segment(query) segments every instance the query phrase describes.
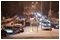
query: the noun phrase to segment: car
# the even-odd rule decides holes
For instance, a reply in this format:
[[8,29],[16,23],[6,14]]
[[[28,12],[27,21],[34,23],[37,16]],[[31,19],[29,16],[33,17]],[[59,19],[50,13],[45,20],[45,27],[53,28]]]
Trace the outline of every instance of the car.
[[24,32],[24,30],[22,24],[15,24],[13,25],[14,27],[13,26],[14,33],[19,33]]
[[20,29],[20,33],[23,32],[24,32],[24,30],[22,26]]
[[14,34],[13,29],[13,27],[9,26],[5,26],[5,29],[4,29],[7,33],[8,34]]
[[59,20],[56,20],[54,23],[55,27],[58,28],[59,28]]
[[42,29],[47,29],[52,30],[51,24],[48,22],[42,22]]
[[56,21],[52,21],[52,23],[51,23],[53,28],[58,29],[59,29],[59,20],[54,20]]
[[1,37],[6,37],[7,35],[7,33],[4,29],[3,25],[1,25]]
[[55,24],[55,27],[58,28],[59,28],[59,24]]
[[53,22],[52,20],[51,23],[52,28],[56,28],[54,23]]
[[6,37],[7,36],[7,32],[5,30],[1,30],[1,37]]
[[20,25],[17,25],[13,26],[14,35],[15,34],[20,33]]

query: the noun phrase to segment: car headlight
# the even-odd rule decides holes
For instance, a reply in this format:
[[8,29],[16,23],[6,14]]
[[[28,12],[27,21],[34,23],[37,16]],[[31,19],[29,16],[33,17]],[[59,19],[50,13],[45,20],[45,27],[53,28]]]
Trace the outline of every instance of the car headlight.
[[44,25],[43,22],[42,25]]
[[22,30],[21,28],[20,30]]
[[48,19],[47,22],[50,22]]
[[46,24],[42,23],[43,26],[46,26]]
[[58,25],[56,25],[56,28],[58,28]]
[[50,26],[51,26],[51,24],[47,24]]
[[13,31],[11,30],[6,29],[5,31],[8,33],[13,33]]

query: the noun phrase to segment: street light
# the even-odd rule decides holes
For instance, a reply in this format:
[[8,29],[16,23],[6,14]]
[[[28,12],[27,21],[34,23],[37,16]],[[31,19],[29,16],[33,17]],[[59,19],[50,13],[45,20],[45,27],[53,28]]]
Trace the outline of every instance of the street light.
[[38,4],[38,2],[35,3]]
[[34,2],[31,3],[34,4]]
[[5,17],[2,18],[5,19]]
[[[41,14],[42,14],[42,1],[41,1]],[[41,16],[43,20],[44,17]],[[41,25],[41,28],[42,28],[42,25]],[[42,23],[41,23],[42,24]]]

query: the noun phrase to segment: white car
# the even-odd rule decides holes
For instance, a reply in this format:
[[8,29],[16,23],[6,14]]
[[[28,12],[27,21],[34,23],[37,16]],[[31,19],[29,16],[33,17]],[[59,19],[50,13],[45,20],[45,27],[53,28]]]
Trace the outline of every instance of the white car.
[[50,29],[48,30],[52,29],[51,26],[52,25],[48,22],[42,22],[42,29]]

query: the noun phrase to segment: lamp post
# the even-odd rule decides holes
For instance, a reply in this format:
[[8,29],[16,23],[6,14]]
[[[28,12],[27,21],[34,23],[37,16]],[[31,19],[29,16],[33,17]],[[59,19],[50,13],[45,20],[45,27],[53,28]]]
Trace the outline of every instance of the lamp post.
[[[51,0],[50,2],[50,21],[51,19]],[[50,26],[50,30],[51,32],[51,28]]]
[[[41,1],[41,14],[42,14],[42,1]],[[42,28],[42,25],[41,25],[41,28]],[[41,16],[42,17],[42,16]],[[42,24],[42,23],[41,23]]]
[[[50,3],[50,8],[49,12],[48,17],[50,20],[51,22],[51,0]],[[52,30],[50,26],[50,32]]]

